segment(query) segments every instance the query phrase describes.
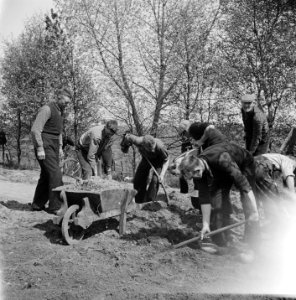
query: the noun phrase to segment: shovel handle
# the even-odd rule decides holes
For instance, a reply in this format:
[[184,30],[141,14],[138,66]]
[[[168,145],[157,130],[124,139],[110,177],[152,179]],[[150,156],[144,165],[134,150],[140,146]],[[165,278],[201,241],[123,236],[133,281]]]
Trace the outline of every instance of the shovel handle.
[[[248,221],[244,220],[246,221],[241,221],[231,225],[226,226],[210,232],[210,233],[204,235],[205,238],[215,235],[224,231],[229,230],[236,227],[240,226],[246,223]],[[200,239],[201,238],[201,234],[199,234],[199,235],[195,237],[180,243],[173,246],[174,248],[175,249],[176,249],[185,245],[191,243]]]
[[166,198],[166,203],[169,204],[169,198],[167,192],[161,179],[159,174],[158,173],[155,168],[147,157],[145,157],[145,158],[150,165],[153,171],[157,177],[164,191]]

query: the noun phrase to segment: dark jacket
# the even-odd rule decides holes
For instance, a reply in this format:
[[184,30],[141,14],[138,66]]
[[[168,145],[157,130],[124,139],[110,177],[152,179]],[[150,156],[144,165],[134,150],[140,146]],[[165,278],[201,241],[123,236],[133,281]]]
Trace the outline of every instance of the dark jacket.
[[246,140],[246,149],[251,152],[252,155],[257,155],[266,153],[268,149],[269,143],[269,128],[267,118],[265,114],[259,107],[255,106],[251,112],[246,112],[242,109],[242,117],[244,125],[245,136]]
[[[225,184],[234,183],[237,188],[242,192],[248,193],[252,188],[254,184],[255,165],[253,156],[249,152],[243,148],[233,143],[222,143],[209,147],[205,150],[202,153],[199,157],[206,161],[209,167],[208,171],[213,178],[213,185],[217,183],[221,184]],[[215,187],[210,185],[210,190]]]
[[[215,145],[219,143],[227,141],[227,137],[219,130],[215,128],[211,128],[210,130],[207,130],[205,143],[203,144],[202,148],[205,149],[213,145]],[[211,124],[207,123],[196,122],[192,124],[191,125],[188,131],[190,136],[196,140],[199,140],[205,133],[206,128]]]
[[58,108],[55,102],[50,102],[47,104],[50,108],[51,114],[51,116],[44,125],[42,133],[46,133],[55,135],[59,135],[62,134],[63,126],[63,117],[61,116],[61,112]]
[[148,152],[142,145],[138,145],[139,152],[140,152],[143,157],[149,159],[149,160],[152,164],[161,165],[165,163],[168,159],[169,156],[166,147],[160,139],[155,138],[156,144],[155,151],[153,152]]

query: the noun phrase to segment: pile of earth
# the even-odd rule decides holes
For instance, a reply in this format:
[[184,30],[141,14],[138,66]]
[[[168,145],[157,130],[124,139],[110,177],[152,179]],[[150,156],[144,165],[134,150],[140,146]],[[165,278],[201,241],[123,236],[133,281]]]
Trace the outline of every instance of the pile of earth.
[[[156,202],[146,204],[142,209],[135,210],[128,214],[125,234],[120,237],[118,229],[119,218],[112,218],[96,221],[88,228],[83,240],[78,245],[67,245],[61,233],[61,227],[53,223],[53,216],[44,212],[32,212],[29,208],[30,197],[16,198],[16,191],[20,185],[19,197],[27,187],[33,194],[37,181],[30,185],[30,179],[39,174],[34,171],[29,174],[27,170],[21,178],[21,183],[14,181],[16,172],[7,170],[5,180],[0,180],[0,188],[2,192],[6,186],[11,185],[11,191],[0,195],[0,224],[2,288],[4,295],[1,299],[39,299],[67,299],[71,300],[82,299],[90,300],[133,299],[177,299],[274,299],[263,295],[283,294],[283,288],[279,286],[283,278],[281,268],[272,268],[267,255],[275,249],[268,245],[262,256],[250,264],[244,264],[238,258],[239,250],[245,246],[241,241],[243,228],[236,228],[235,233],[236,239],[232,246],[218,249],[219,251],[214,254],[206,252],[201,248],[200,242],[191,243],[182,248],[174,249],[174,245],[196,236],[202,225],[200,212],[192,207],[189,195],[179,193],[177,189],[166,187],[170,200],[169,206],[164,202],[165,196],[161,188]],[[232,191],[231,196],[237,218],[242,218],[238,192]],[[25,184],[26,177],[29,183]]]
[[121,189],[125,189],[129,188],[133,189],[133,185],[129,183],[116,181],[114,180],[110,180],[98,177],[96,180],[91,179],[91,180],[80,181],[78,180],[74,183],[70,185],[65,185],[64,190],[78,191],[99,192],[103,190]]

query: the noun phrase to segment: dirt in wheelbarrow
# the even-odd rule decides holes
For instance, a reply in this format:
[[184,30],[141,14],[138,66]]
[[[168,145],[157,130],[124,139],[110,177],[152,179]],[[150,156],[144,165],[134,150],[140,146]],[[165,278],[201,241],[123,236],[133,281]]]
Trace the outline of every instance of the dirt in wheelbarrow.
[[[189,195],[180,194],[178,190],[167,187],[171,203],[166,206],[164,194],[160,188],[158,201],[149,204],[141,210],[136,210],[128,215],[126,235],[120,237],[118,231],[118,218],[113,218],[94,222],[88,230],[83,240],[78,244],[69,246],[65,243],[59,226],[52,223],[53,216],[45,212],[31,212],[29,204],[32,199],[38,176],[38,171],[1,170],[0,175],[0,191],[1,281],[1,299],[31,299],[90,299],[94,300],[115,299],[239,299],[277,299],[276,295],[296,292],[281,284],[282,279],[280,268],[273,269],[271,249],[267,239],[253,262],[242,261],[239,253],[248,247],[241,241],[243,228],[234,229],[233,242],[227,247],[220,248],[202,247],[198,241],[174,250],[173,246],[197,235],[201,227],[201,216],[198,210],[192,207]],[[237,192],[231,192],[235,211],[235,217],[242,220],[242,213]]]

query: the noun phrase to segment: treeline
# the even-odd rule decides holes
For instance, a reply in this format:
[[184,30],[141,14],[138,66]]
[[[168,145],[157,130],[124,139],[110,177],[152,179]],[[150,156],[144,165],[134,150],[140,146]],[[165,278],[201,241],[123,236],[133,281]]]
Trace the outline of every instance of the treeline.
[[220,126],[241,123],[239,98],[242,93],[249,92],[258,94],[258,103],[267,113],[270,127],[283,126],[286,132],[295,121],[294,110],[295,103],[296,3],[290,0],[143,0],[56,0],[56,7],[48,16],[36,16],[29,21],[25,29],[18,39],[5,42],[5,50],[1,65],[1,90],[3,102],[0,118],[0,126],[12,136],[18,151],[18,163],[21,158],[20,140],[28,134],[35,115],[40,106],[53,97],[54,90],[64,84],[72,89],[74,95],[65,126],[66,133],[77,139],[83,130],[103,118],[115,118],[135,133],[141,135],[148,132],[157,136],[161,135],[160,128],[164,126],[176,127],[182,118],[211,122]]

